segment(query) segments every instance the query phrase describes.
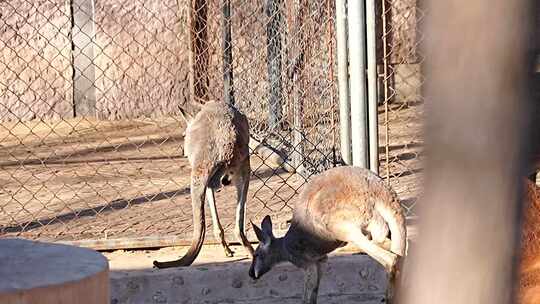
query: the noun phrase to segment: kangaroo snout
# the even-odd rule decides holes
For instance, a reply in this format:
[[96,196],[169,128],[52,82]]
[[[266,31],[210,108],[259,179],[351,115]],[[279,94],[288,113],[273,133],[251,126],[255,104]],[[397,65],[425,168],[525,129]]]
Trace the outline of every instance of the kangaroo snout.
[[254,267],[252,264],[249,270],[249,275],[252,279],[257,280],[258,278],[255,273],[254,268]]

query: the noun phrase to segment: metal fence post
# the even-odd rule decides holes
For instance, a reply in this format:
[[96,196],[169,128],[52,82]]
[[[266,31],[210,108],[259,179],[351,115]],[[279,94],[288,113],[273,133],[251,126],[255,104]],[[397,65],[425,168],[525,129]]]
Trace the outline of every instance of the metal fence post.
[[378,143],[378,103],[376,50],[376,35],[375,20],[376,16],[375,7],[375,0],[366,0],[366,19],[367,71],[368,101],[368,114],[369,146],[369,169],[378,174],[379,172]]
[[336,21],[335,25],[336,29],[337,53],[338,77],[339,110],[340,116],[340,145],[342,160],[348,165],[352,165],[351,142],[351,131],[349,89],[348,61],[347,42],[347,23],[346,0],[335,0],[336,14]]
[[350,1],[348,4],[348,30],[350,78],[351,122],[352,147],[353,165],[363,167],[368,167],[367,115],[365,57],[366,53],[365,46],[365,18],[364,1]]
[[309,35],[304,27],[306,23],[306,19],[309,13],[309,6],[307,0],[300,0],[295,3],[297,15],[295,17],[295,24],[294,28],[295,32],[298,36],[297,42],[300,46],[296,51],[292,66],[293,98],[293,145],[292,160],[297,173],[304,175],[306,174],[305,158],[303,142],[305,138],[304,127],[304,107],[306,88],[306,62],[311,55],[309,41],[308,43]]
[[94,52],[95,31],[94,24],[94,0],[73,0],[71,3],[71,12],[73,17],[72,34],[73,56],[73,116],[96,116],[96,107],[95,88],[94,83],[95,79]]

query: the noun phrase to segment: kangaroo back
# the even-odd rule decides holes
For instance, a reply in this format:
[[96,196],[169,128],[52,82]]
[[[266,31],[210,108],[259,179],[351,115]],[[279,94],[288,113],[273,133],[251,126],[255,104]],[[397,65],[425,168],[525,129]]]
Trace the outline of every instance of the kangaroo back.
[[249,141],[249,127],[246,117],[231,106],[222,102],[208,102],[188,125],[186,132],[185,145],[185,151],[192,166],[198,162],[206,162],[210,163],[219,162],[224,162],[228,164],[235,158],[244,159],[248,157],[249,153],[248,145]]
[[[305,187],[296,203],[294,210],[293,221],[298,226],[310,227],[314,234],[320,235],[348,242],[348,235],[353,231],[366,234],[377,232],[386,234],[390,229],[391,235],[391,251],[401,256],[405,254],[406,248],[406,233],[405,216],[396,194],[391,188],[386,185],[382,179],[372,172],[364,168],[347,166],[330,169],[314,177]],[[376,235],[384,239],[385,235]]]

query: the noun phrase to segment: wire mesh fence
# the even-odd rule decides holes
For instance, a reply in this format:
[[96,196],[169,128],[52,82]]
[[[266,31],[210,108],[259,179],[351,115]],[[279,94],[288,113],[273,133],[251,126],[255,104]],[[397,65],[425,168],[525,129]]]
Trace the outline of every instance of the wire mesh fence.
[[[234,97],[233,102],[248,117],[253,137],[285,155],[297,172],[287,172],[254,151],[247,216],[255,221],[270,213],[278,226],[285,227],[295,197],[311,175],[340,163],[339,123],[335,55],[334,1],[281,0],[251,1],[236,0],[228,1],[173,0],[157,1],[42,0],[38,1],[15,0],[0,2],[0,121],[0,236],[15,236],[52,241],[105,240],[175,237],[173,241],[190,240],[192,223],[189,190],[189,165],[182,152],[184,123],[179,116],[179,106],[189,109],[192,102]],[[421,142],[419,131],[422,102],[418,89],[422,82],[419,68],[417,21],[421,14],[412,0],[393,0],[379,3],[380,63],[380,132],[381,172],[397,189],[407,206],[413,206],[417,188]],[[234,190],[224,188],[215,196],[225,229],[231,233],[235,207]],[[231,40],[227,40],[227,23],[230,27]]]
[[423,138],[421,133],[424,109],[424,100],[420,90],[424,79],[420,69],[423,57],[419,46],[423,37],[419,29],[419,24],[426,13],[419,4],[417,0],[402,0],[398,1],[381,0],[377,9],[381,17],[378,21],[377,28],[380,34],[378,42],[379,70],[381,77],[379,94],[381,102],[379,113],[379,140],[381,161],[380,174],[387,179],[399,194],[402,204],[407,210],[409,215],[415,215],[414,206],[420,189],[421,177],[421,160],[423,144]]

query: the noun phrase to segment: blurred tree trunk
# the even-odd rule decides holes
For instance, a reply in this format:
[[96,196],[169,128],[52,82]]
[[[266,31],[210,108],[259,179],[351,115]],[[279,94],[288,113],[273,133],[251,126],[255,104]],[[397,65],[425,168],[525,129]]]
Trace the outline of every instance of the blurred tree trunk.
[[492,304],[513,303],[517,269],[523,186],[530,144],[534,139],[531,134],[531,118],[535,105],[531,99],[532,59],[532,16],[534,0],[448,0],[444,1],[425,1],[427,14],[424,24],[425,52],[426,141],[425,192],[419,204],[420,234],[417,247],[413,247],[405,266],[400,303],[417,304]]

